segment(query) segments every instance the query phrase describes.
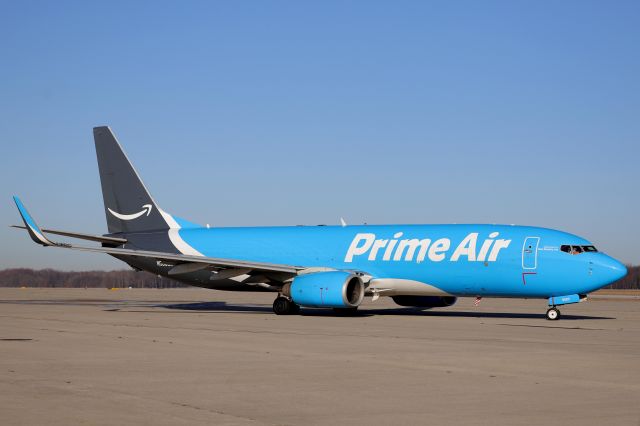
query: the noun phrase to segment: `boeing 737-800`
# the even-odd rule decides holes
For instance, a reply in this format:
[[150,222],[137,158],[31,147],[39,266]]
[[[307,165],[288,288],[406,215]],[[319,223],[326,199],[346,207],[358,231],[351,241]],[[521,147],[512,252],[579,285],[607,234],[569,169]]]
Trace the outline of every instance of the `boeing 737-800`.
[[[625,276],[627,270],[623,264],[598,250],[586,239],[567,233],[539,227],[499,225],[365,225],[225,228],[203,227],[168,213],[161,209],[151,196],[110,129],[106,127],[95,127],[94,134],[108,233],[101,236],[39,228],[18,197],[14,198],[26,230],[36,243],[46,246],[110,254],[134,268],[171,278],[195,286],[230,291],[270,291],[278,294],[272,307],[276,315],[297,313],[300,307],[329,308],[349,312],[358,308],[366,295],[375,300],[381,297],[391,297],[398,305],[427,308],[451,306],[459,296],[484,297],[539,298],[548,299],[547,319],[556,320],[561,316],[557,306],[580,302],[588,294]],[[74,245],[54,242],[46,235],[59,235],[96,242],[101,246]]]

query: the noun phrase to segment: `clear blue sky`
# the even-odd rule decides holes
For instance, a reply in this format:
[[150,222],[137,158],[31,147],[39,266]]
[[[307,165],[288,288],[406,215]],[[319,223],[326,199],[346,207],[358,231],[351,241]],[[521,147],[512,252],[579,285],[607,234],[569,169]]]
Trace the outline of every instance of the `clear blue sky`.
[[20,221],[10,196],[18,193],[42,226],[94,233],[106,231],[91,129],[97,125],[111,125],[159,204],[167,211],[212,226],[234,226],[336,223],[341,215],[350,223],[510,223],[546,226],[580,234],[623,262],[640,264],[640,207],[637,168],[640,146],[640,1],[550,1],[226,2],[4,2],[0,16],[0,183],[0,267],[51,267],[73,270],[125,267],[109,257],[36,247],[22,232],[5,227]]

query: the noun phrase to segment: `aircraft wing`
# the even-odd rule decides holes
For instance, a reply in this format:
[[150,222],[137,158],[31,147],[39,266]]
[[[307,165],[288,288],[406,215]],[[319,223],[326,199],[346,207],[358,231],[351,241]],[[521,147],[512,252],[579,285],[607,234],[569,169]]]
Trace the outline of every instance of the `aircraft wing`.
[[[52,234],[64,236],[74,238],[88,240],[118,246],[127,243],[127,240],[123,238],[113,237],[107,236],[78,233],[66,231],[47,229],[42,228],[40,232],[47,234]],[[11,225],[11,227],[21,229],[29,229],[25,226]]]
[[290,273],[296,275],[300,271],[307,268],[293,266],[267,263],[255,262],[231,259],[215,258],[200,256],[167,253],[163,252],[148,251],[127,249],[99,247],[89,247],[66,244],[54,243],[53,246],[82,251],[93,252],[106,253],[114,255],[142,257],[191,264],[199,264],[222,268],[236,268],[261,271]]
[[[275,264],[232,259],[228,259],[150,251],[105,247],[88,247],[56,242],[51,241],[38,226],[18,197],[14,196],[14,200],[19,211],[25,226],[20,228],[26,228],[32,240],[37,243],[44,246],[64,248],[82,251],[104,253],[113,255],[142,257],[155,259],[161,261],[169,261],[183,266],[183,270],[190,268],[187,264],[193,266],[193,269],[200,269],[196,266],[201,265],[202,269],[209,267],[226,269],[231,268],[243,269],[255,271],[278,272],[296,275],[301,271],[308,268],[299,266]],[[62,231],[50,232],[53,233],[80,238],[79,234]]]

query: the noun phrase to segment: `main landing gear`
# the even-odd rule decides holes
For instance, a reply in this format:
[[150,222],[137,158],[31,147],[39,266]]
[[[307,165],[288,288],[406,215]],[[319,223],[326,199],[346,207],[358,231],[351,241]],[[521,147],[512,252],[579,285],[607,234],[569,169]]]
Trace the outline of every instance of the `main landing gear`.
[[546,313],[546,319],[549,320],[557,320],[560,318],[561,314],[559,310],[554,306],[550,308],[549,308]]
[[273,303],[273,310],[275,314],[280,315],[286,315],[295,314],[299,313],[300,309],[299,305],[295,304],[293,301],[286,297],[282,296],[278,296]]

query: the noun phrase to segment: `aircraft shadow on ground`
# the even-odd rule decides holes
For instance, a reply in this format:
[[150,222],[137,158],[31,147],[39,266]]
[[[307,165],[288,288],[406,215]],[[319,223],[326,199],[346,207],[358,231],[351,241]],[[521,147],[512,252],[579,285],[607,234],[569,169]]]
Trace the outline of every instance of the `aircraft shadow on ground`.
[[214,302],[179,303],[177,304],[165,304],[155,305],[158,307],[175,310],[211,312],[226,312],[271,313],[273,314],[272,308],[267,306],[247,305],[241,305],[229,304],[225,302],[216,301]]
[[[349,314],[343,314],[337,313],[330,309],[308,309],[302,308],[299,315],[308,316],[341,317],[347,316],[351,317],[388,316],[420,316],[443,317],[482,318],[538,319],[544,316],[544,312],[536,313],[483,312],[459,311],[425,310],[414,308],[365,309]],[[162,304],[155,306],[176,311],[192,311],[216,313],[235,312],[273,314],[272,308],[268,306],[246,305],[231,304],[224,302],[217,301],[215,302],[198,302],[194,303]],[[601,316],[595,316],[563,314],[560,320],[610,320],[616,318]]]

